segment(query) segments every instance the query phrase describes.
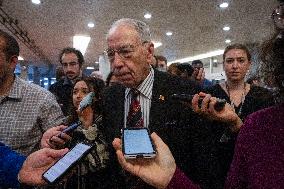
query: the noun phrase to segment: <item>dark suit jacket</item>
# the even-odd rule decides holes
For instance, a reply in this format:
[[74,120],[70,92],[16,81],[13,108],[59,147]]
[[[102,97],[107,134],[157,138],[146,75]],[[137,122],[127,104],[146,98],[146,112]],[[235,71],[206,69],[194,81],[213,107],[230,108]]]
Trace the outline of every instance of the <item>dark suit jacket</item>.
[[[195,83],[172,76],[166,73],[160,72],[155,70],[153,87],[152,92],[152,100],[151,104],[149,128],[151,132],[156,132],[169,147],[176,161],[178,167],[191,179],[205,188],[209,187],[218,188],[214,183],[220,183],[215,180],[219,177],[226,177],[219,174],[220,164],[218,163],[219,151],[219,146],[218,142],[223,133],[215,128],[211,128],[210,124],[205,124],[206,120],[197,115],[189,108],[185,106],[180,102],[174,101],[168,99],[169,95],[176,93],[181,93],[194,94],[200,92],[200,87]],[[104,113],[103,118],[105,132],[109,143],[111,143],[115,137],[121,137],[121,130],[124,125],[124,104],[125,88],[119,84],[106,90],[104,98]],[[222,178],[221,184],[225,178]],[[114,154],[114,159],[117,159]]]

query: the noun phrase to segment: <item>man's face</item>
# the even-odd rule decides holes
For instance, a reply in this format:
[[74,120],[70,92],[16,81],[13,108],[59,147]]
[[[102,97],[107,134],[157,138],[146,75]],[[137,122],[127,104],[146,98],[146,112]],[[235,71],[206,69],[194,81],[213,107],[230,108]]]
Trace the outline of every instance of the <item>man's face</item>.
[[13,69],[10,64],[9,61],[8,59],[7,61],[4,51],[5,47],[6,43],[5,45],[5,41],[1,36],[0,38],[0,86],[4,83],[6,78],[7,78],[8,75],[13,74]]
[[157,63],[157,68],[161,70],[162,71],[166,71],[167,69],[167,65],[165,61],[158,60]]
[[225,59],[223,65],[224,70],[226,74],[228,80],[233,81],[240,81],[244,79],[246,74],[249,69],[250,65],[250,61],[248,59],[247,55],[245,51],[240,49],[231,49],[233,50],[229,50],[225,55]]
[[196,64],[192,64],[192,66],[194,69],[198,69],[199,70],[201,68],[203,68],[203,64],[198,63]]
[[150,70],[150,64],[152,59],[154,47],[152,43],[148,42],[144,43],[140,40],[138,33],[130,26],[121,25],[111,29],[107,38],[108,48],[107,52],[111,65],[113,71],[115,76],[120,83],[127,87],[132,88],[138,87],[148,75]]
[[64,73],[70,80],[74,80],[76,78],[80,75],[81,71],[78,60],[78,58],[75,53],[68,53],[63,55],[61,59],[63,69]]

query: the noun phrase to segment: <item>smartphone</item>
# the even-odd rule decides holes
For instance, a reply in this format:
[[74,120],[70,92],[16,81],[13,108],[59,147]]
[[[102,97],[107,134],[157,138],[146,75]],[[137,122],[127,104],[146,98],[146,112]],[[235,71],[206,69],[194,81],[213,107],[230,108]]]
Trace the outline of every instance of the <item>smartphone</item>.
[[93,100],[94,96],[95,98],[95,93],[93,92],[91,92],[83,98],[80,103],[78,109],[80,112],[84,110],[84,109],[92,104]]
[[122,130],[122,147],[123,153],[125,158],[129,159],[136,158],[152,158],[156,156],[156,152],[155,147],[150,136],[149,130],[146,128],[126,128]]
[[83,143],[79,143],[68,152],[60,159],[45,172],[44,172],[42,176],[44,180],[51,184],[53,184],[57,182],[71,169],[84,157],[89,153],[92,148],[92,145],[87,144]]
[[[172,94],[171,96],[170,94],[170,99],[175,100],[183,101],[186,102],[190,102],[190,104],[192,100],[194,96],[195,95],[183,94]],[[215,110],[217,111],[221,111],[224,107],[226,103],[226,100],[225,99],[221,99],[217,98],[217,101],[214,107]],[[203,99],[201,96],[198,101],[198,106],[201,107]]]

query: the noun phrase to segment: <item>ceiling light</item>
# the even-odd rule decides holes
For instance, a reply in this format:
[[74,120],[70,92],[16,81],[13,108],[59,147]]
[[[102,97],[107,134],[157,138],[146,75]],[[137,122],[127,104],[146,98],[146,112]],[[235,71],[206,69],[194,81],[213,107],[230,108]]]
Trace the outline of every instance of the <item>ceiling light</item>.
[[224,27],[223,28],[224,31],[229,31],[230,29],[230,27],[228,26],[226,26]]
[[170,32],[166,32],[167,37],[168,36],[171,36],[173,33],[169,31]]
[[31,0],[32,3],[37,4],[37,5],[41,3],[41,1],[39,0]]
[[207,53],[201,54],[194,56],[188,57],[181,59],[175,60],[168,63],[170,64],[175,62],[179,62],[182,63],[191,61],[195,60],[208,58],[216,56],[221,55],[224,53],[224,50],[215,50],[217,51],[212,51]]
[[73,36],[73,47],[76,49],[80,50],[83,55],[85,54],[87,48],[91,38],[88,36],[84,36],[76,35],[78,36]]
[[225,42],[225,43],[229,44],[227,43],[231,43],[231,40],[230,39],[226,39]]
[[216,59],[214,59],[213,62],[216,63],[219,61]]
[[88,25],[89,28],[92,28],[96,25],[92,22],[89,22]]
[[18,55],[18,60],[24,60],[23,57],[19,56]]
[[149,13],[146,13],[144,16],[144,18],[149,19],[153,16]]
[[96,60],[95,64],[99,64],[98,60],[97,62]]
[[85,68],[89,70],[94,69],[94,67],[87,67]]
[[161,42],[153,42],[154,46],[154,48],[157,48],[163,45],[162,44]]
[[226,2],[222,3],[218,6],[221,8],[227,8],[229,4]]

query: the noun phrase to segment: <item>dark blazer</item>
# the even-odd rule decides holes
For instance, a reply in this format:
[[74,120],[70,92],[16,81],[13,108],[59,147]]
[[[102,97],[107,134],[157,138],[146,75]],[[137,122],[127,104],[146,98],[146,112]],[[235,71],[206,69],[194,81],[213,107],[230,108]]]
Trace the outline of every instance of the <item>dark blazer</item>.
[[[169,95],[176,93],[182,93],[193,94],[197,93],[201,90],[199,86],[193,82],[169,75],[169,74],[161,72],[155,70],[151,104],[149,128],[151,132],[156,132],[169,147],[175,159],[177,166],[194,182],[201,185],[204,188],[222,188],[225,176],[221,169],[222,163],[219,162],[219,157],[227,153],[227,149],[233,149],[233,145],[227,145],[219,144],[219,140],[224,132],[224,128],[216,126],[212,127],[210,123],[205,119],[197,115],[189,108],[180,102],[169,100]],[[105,90],[104,105],[103,123],[108,142],[111,143],[115,137],[121,137],[121,130],[124,125],[124,104],[125,88],[119,84]],[[117,160],[113,151],[113,163]]]

